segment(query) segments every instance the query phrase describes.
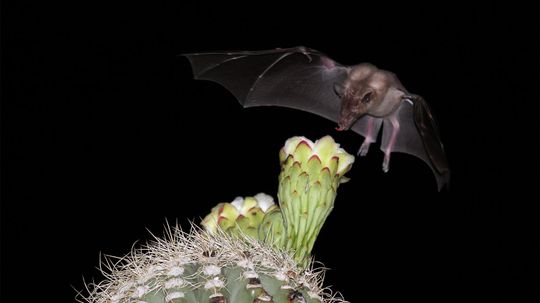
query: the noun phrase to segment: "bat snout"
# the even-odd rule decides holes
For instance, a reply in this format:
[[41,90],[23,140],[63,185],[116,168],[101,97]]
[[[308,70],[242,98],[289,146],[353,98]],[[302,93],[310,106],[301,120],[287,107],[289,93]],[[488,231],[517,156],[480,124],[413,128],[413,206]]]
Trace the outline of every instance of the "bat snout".
[[338,131],[344,131],[349,130],[350,126],[345,126],[341,124],[338,124],[338,127],[334,128]]
[[355,118],[350,116],[345,116],[347,117],[341,117],[338,123],[338,128],[336,128],[336,130],[341,131],[349,130],[352,125],[355,121],[356,120]]

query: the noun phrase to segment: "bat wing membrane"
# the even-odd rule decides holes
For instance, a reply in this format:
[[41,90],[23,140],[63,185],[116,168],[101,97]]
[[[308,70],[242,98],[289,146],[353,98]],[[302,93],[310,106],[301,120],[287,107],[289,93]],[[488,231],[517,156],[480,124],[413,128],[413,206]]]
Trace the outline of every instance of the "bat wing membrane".
[[[397,118],[399,122],[399,130],[392,152],[397,152],[406,153],[417,157],[423,160],[430,168],[435,176],[439,190],[449,182],[449,170],[445,154],[438,133],[435,122],[425,102],[421,99],[416,99],[413,104],[406,101],[402,102],[396,112]],[[388,119],[385,119],[383,123],[383,129],[381,149],[384,153],[390,142],[390,138],[394,128]]]
[[449,168],[443,145],[441,140],[436,121],[427,102],[421,97],[414,102],[414,122],[418,130],[424,144],[424,147],[435,169],[439,174],[449,177]]
[[334,83],[345,81],[347,74],[347,68],[333,61],[320,52],[302,47],[292,48],[250,52],[224,52],[189,54],[184,55],[190,60],[195,78],[213,81],[222,85],[230,91],[244,107],[263,106],[279,106],[297,109],[320,115],[337,123],[342,100],[334,93]]

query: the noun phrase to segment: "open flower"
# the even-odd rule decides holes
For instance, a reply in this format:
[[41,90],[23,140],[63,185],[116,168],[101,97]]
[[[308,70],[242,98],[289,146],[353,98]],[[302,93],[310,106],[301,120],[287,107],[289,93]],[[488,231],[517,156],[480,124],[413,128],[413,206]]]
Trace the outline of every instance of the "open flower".
[[229,234],[237,234],[241,233],[269,244],[291,252],[298,263],[306,266],[316,238],[326,219],[333,208],[337,189],[340,184],[348,180],[344,175],[349,171],[354,161],[354,156],[349,154],[328,135],[314,142],[304,137],[294,137],[287,140],[279,155],[281,166],[278,194],[280,209],[274,202],[271,196],[262,193],[246,198],[238,197],[229,203],[219,203],[202,222],[203,227],[211,233],[215,233],[218,227]]
[[219,226],[223,230],[233,234],[241,232],[253,237],[257,239],[259,225],[261,224],[266,213],[270,212],[278,208],[272,197],[264,193],[260,193],[254,196],[244,198],[238,197],[229,203],[220,203],[212,209],[210,214],[205,217],[202,222],[203,227],[209,232],[214,233]]
[[333,176],[337,175],[342,177],[348,170],[349,172],[355,157],[349,154],[335,142],[331,136],[325,136],[315,142],[301,136],[296,136],[287,140],[284,147],[280,151],[280,160],[282,164],[293,164],[297,161],[300,166],[305,166],[310,165],[312,170],[319,167],[319,163],[322,170],[328,168],[330,172]]

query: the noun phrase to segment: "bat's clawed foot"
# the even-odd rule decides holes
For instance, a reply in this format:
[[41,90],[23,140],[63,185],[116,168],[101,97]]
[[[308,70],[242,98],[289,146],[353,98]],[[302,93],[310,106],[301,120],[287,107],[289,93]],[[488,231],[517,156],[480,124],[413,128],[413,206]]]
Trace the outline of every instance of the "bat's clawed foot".
[[361,156],[366,156],[369,150],[369,149],[371,142],[370,142],[367,140],[365,140],[362,144],[358,152],[358,155]]
[[383,171],[383,172],[387,173],[389,170],[390,156],[389,154],[385,154],[382,167]]

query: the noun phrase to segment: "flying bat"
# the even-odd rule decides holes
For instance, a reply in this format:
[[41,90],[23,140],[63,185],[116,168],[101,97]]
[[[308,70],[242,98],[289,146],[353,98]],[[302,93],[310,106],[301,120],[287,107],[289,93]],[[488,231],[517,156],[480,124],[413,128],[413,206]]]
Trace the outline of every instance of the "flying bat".
[[439,190],[449,182],[450,173],[444,149],[435,120],[428,105],[422,97],[408,92],[393,72],[380,69],[369,63],[362,63],[352,66],[343,66],[319,51],[303,47],[290,48],[256,51],[228,51],[182,54],[190,60],[195,79],[202,79],[217,82],[232,92],[243,107],[264,106],[278,106],[292,108],[313,113],[338,123],[337,131],[351,129],[365,138],[357,154],[362,156],[366,155],[371,144],[377,141],[379,130],[383,126],[381,148],[384,153],[384,158],[382,166],[384,173],[389,170],[391,152],[400,152],[413,155],[423,160],[431,169],[435,176]]

